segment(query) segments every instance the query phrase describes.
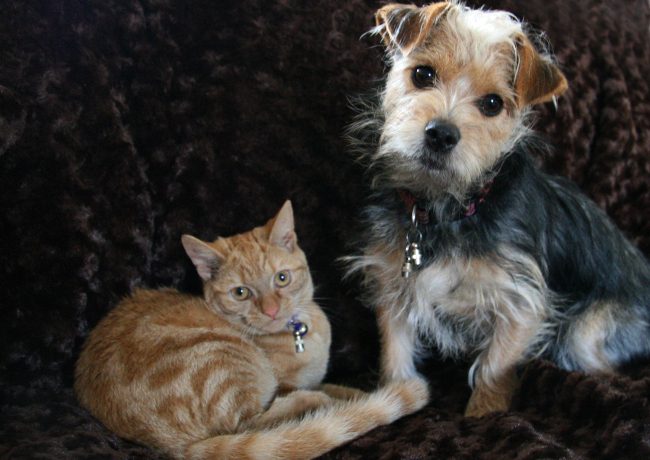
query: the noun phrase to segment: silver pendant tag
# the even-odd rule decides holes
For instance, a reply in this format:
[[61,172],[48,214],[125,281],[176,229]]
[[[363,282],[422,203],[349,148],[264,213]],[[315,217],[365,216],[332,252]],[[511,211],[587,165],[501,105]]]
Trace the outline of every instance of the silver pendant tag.
[[414,204],[411,219],[411,225],[406,235],[405,259],[401,270],[403,278],[407,279],[415,269],[419,269],[422,264],[422,254],[420,250],[420,244],[422,239],[422,235],[418,228],[418,224],[416,216],[416,207]]
[[411,243],[407,249],[407,254],[410,259],[413,263],[415,267],[419,268],[422,263],[422,256],[419,247],[418,243],[413,242],[415,243]]
[[411,262],[408,260],[406,260],[403,265],[402,268],[401,273],[402,271],[402,277],[406,279],[409,277],[413,270],[413,266]]
[[304,345],[305,343],[303,338],[307,333],[309,329],[305,323],[292,319],[287,326],[292,332],[294,338],[295,352],[298,353],[303,353],[305,349]]
[[295,349],[296,353],[303,353],[304,351],[304,342],[302,338],[298,335],[294,334],[294,339]]

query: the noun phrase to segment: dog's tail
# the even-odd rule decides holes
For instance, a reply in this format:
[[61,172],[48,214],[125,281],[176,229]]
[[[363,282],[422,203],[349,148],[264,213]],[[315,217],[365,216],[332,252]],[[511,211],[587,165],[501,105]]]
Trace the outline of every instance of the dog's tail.
[[264,459],[283,460],[312,459],[356,438],[379,426],[391,423],[401,417],[421,409],[428,402],[429,394],[427,383],[421,377],[408,380],[394,382],[372,393],[366,394],[356,399],[338,402],[334,405],[323,407],[298,420],[282,422],[278,426],[261,431],[229,435],[216,436],[190,445],[186,452],[185,458],[194,459]]

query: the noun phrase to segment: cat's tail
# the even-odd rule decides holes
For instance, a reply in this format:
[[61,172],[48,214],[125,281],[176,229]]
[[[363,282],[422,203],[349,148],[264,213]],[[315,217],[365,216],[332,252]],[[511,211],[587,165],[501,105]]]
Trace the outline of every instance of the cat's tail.
[[192,444],[187,450],[186,458],[195,460],[212,459],[261,459],[286,460],[311,459],[323,454],[364,434],[378,426],[389,424],[401,417],[419,410],[428,402],[429,392],[427,382],[420,378],[414,378],[409,380],[393,382],[373,392],[352,400],[338,402],[330,406],[322,407],[298,420],[283,422],[275,427],[261,431],[217,436]]

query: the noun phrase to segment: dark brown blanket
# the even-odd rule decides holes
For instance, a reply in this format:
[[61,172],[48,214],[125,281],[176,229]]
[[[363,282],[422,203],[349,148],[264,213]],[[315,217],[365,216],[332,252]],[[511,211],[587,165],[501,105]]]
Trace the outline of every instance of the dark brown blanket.
[[[113,436],[77,404],[71,390],[73,363],[88,332],[120,298],[136,287],[173,286],[197,293],[199,282],[178,241],[184,231],[206,239],[246,230],[268,219],[288,197],[293,201],[300,240],[310,260],[321,303],[332,320],[334,335],[328,381],[370,386],[377,375],[378,340],[373,313],[359,302],[356,282],[341,283],[342,268],[335,262],[359,229],[355,224],[366,193],[366,177],[350,155],[342,134],[353,117],[347,98],[376,88],[383,72],[382,51],[375,39],[359,37],[373,24],[372,15],[379,2],[355,0],[274,1],[96,0],[6,0],[0,11],[0,405],[0,458],[160,458],[159,454]],[[537,128],[556,148],[539,162],[548,170],[571,177],[650,255],[650,6],[646,0],[609,1],[605,0],[494,0],[487,6],[508,9],[547,33],[571,87],[555,109],[550,105],[540,108]],[[332,459],[517,458],[650,458],[650,361],[636,363],[614,378],[563,372],[548,362],[534,362],[525,369],[512,411],[474,420],[461,416],[469,393],[466,383],[467,362],[439,361],[434,352],[421,371],[432,381],[433,401],[424,411],[377,430],[325,456]]]

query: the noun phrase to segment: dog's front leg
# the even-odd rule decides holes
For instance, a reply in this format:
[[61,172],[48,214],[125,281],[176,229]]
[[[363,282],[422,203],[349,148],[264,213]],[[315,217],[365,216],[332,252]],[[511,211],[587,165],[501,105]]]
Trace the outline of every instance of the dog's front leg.
[[408,323],[405,313],[395,315],[388,307],[377,307],[378,322],[381,339],[381,370],[382,380],[386,382],[394,380],[403,380],[412,378],[418,375],[414,363],[417,336],[412,325]]
[[513,366],[506,369],[499,370],[499,374],[493,377],[491,381],[487,382],[477,377],[473,391],[465,411],[465,416],[470,417],[480,417],[492,412],[505,411],[509,409],[512,396],[518,385],[518,380]]
[[513,393],[517,388],[519,383],[516,374],[516,366],[523,360],[530,345],[540,328],[541,321],[533,316],[523,323],[502,318],[498,319],[490,345],[476,360],[474,374],[474,388],[465,412],[466,416],[479,417],[495,411],[505,411],[509,409]]

